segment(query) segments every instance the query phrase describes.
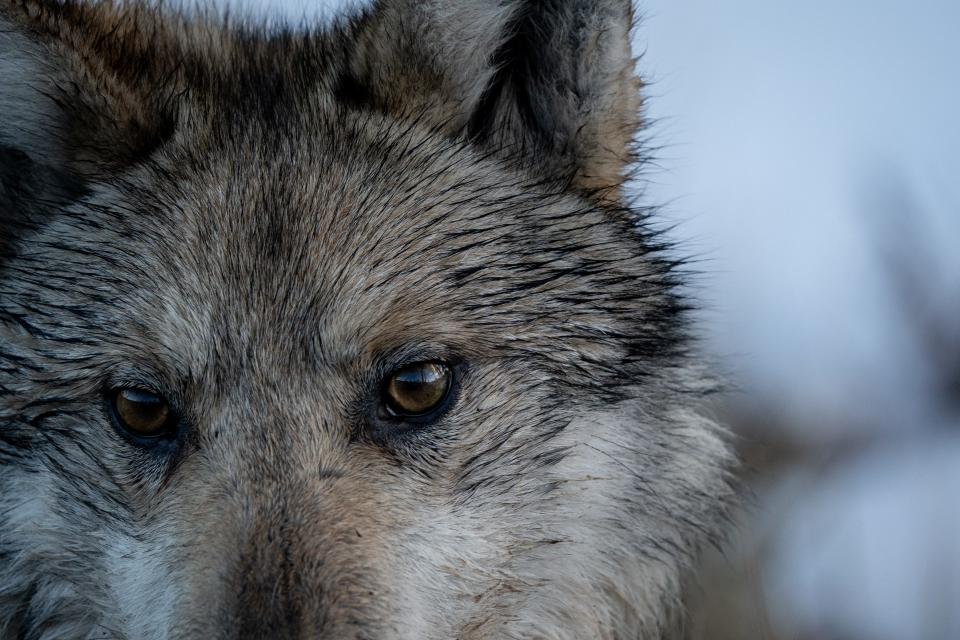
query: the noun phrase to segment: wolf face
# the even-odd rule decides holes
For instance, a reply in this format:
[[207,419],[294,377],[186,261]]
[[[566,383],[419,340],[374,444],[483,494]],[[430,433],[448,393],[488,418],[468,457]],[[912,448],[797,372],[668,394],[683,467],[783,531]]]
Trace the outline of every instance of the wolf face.
[[633,162],[640,104],[629,44],[632,13],[627,0],[528,2],[386,0],[321,32],[270,30],[131,4],[3,0],[0,25],[0,637],[31,638],[661,638],[675,621],[685,574],[701,545],[716,534],[731,496],[723,431],[694,411],[710,383],[697,369],[675,271],[641,209],[629,206],[620,188]]

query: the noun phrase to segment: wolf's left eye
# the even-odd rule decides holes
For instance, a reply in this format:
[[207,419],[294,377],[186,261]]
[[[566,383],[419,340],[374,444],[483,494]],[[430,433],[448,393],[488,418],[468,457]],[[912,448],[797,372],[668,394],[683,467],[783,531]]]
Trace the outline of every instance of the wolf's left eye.
[[112,406],[116,419],[124,429],[133,435],[143,438],[155,438],[169,433],[171,426],[172,411],[167,401],[161,396],[145,390],[132,388],[123,388],[114,391],[112,395]]
[[420,362],[405,366],[393,372],[386,381],[384,392],[387,410],[395,417],[422,417],[432,412],[443,404],[447,397],[451,386],[452,376],[450,369],[444,362]]

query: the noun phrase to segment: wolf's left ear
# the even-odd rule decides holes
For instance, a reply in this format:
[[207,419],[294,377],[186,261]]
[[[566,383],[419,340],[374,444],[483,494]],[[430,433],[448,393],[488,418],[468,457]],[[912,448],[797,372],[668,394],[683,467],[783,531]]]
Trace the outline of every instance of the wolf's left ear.
[[177,63],[178,29],[153,9],[136,3],[86,2],[75,0],[0,0],[0,232],[5,237],[33,203],[48,203],[70,197],[91,181],[106,180],[146,159],[172,134],[174,119],[169,95],[175,88],[169,80]]
[[360,24],[347,88],[390,112],[417,115],[425,113],[450,134],[467,136],[476,143],[524,158],[551,177],[571,181],[573,185],[602,199],[616,199],[631,159],[631,147],[640,122],[641,93],[630,45],[633,11],[630,0],[380,0]]

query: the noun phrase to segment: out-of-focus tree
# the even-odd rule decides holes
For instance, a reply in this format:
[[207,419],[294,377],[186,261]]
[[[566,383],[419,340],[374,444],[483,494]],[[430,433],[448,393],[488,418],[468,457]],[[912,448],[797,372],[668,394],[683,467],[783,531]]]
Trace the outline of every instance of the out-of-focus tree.
[[[864,190],[866,229],[874,234],[880,266],[886,272],[892,299],[907,331],[927,366],[926,376],[934,412],[939,411],[949,424],[960,426],[957,421],[960,416],[960,272],[954,272],[945,260],[948,251],[960,251],[960,202],[954,212],[932,212],[919,204],[918,199],[900,173],[883,170]],[[941,214],[945,228],[937,229],[935,223],[937,213]]]

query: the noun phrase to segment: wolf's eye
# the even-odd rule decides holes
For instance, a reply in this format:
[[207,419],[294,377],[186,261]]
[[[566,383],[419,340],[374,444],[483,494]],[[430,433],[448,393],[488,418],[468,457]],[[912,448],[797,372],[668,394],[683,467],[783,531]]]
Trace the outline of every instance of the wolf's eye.
[[136,436],[148,438],[157,437],[169,432],[172,413],[166,400],[157,394],[141,389],[125,388],[114,391],[112,403],[117,420],[124,429]]
[[399,417],[418,417],[429,413],[441,405],[447,397],[451,384],[452,376],[448,365],[438,362],[420,362],[405,366],[393,372],[387,379],[384,392],[387,410],[393,415]]

